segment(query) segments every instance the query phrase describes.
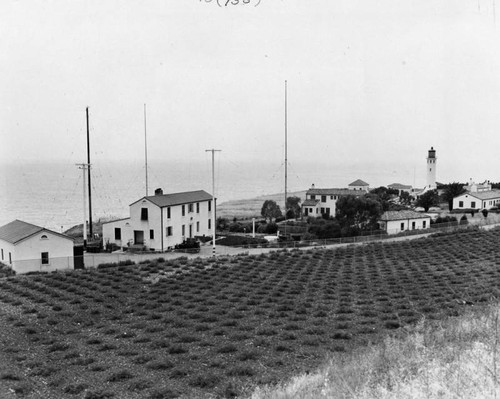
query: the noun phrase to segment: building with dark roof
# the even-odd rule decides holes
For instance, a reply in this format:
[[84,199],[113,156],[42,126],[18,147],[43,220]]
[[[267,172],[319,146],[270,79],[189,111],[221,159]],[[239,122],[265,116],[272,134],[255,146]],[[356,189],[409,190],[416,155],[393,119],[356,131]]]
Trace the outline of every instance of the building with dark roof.
[[74,242],[71,237],[19,220],[15,220],[5,225],[0,227],[0,262],[10,266],[17,273],[23,273],[35,271],[52,271],[62,269],[73,269],[74,265],[73,250]]
[[155,250],[163,252],[181,243],[186,239],[200,236],[211,235],[212,212],[216,212],[212,202],[212,196],[203,190],[166,194],[160,189],[156,189],[154,196],[146,196],[130,204],[129,208],[130,214],[129,218],[103,223],[103,237],[104,245],[114,244],[120,247],[135,246],[142,249]]
[[336,203],[339,198],[343,196],[353,195],[356,196],[363,196],[368,192],[364,189],[360,189],[357,187],[364,187],[368,190],[369,185],[361,180],[356,180],[355,182],[351,183],[350,188],[317,188],[313,185],[306,193],[306,198],[301,206],[303,215],[307,217],[308,216],[319,217],[324,215],[327,216],[335,216],[336,208]]
[[500,190],[496,189],[489,190],[470,192],[466,192],[458,196],[453,199],[453,209],[476,210],[489,209],[500,206]]
[[379,220],[379,225],[381,230],[385,230],[389,234],[396,234],[408,230],[417,230],[430,228],[430,222],[431,218],[429,215],[411,210],[401,210],[399,211],[386,211]]
[[358,179],[348,185],[348,188],[351,190],[361,190],[367,192],[369,192],[369,184],[360,179]]

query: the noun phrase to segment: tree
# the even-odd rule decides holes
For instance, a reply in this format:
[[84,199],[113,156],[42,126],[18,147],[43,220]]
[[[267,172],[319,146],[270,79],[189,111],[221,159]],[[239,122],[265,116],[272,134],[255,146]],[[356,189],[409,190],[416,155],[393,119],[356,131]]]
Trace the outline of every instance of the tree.
[[399,197],[400,204],[406,205],[410,205],[413,202],[414,198],[414,197],[410,195],[410,193],[406,191],[402,191]]
[[282,214],[280,208],[275,201],[271,200],[266,200],[263,204],[261,211],[261,215],[265,218],[271,222],[272,222],[272,220],[282,216]]
[[300,217],[301,211],[301,205],[300,207],[301,198],[294,196],[290,196],[292,197],[288,197],[287,196],[285,210],[286,208],[286,219],[292,218],[296,218]]
[[458,196],[462,194],[466,191],[464,187],[464,184],[455,182],[448,184],[442,186],[443,190],[444,190],[441,197],[444,201],[448,202],[449,211],[453,210],[453,199]]
[[377,229],[377,223],[383,211],[382,204],[371,196],[359,197],[349,195],[340,198],[336,204],[336,218],[343,229],[355,227],[361,230],[372,230]]
[[439,197],[437,191],[438,190],[431,190],[426,192],[419,197],[416,202],[416,206],[419,207],[423,207],[425,212],[428,212],[429,208],[435,206],[439,205]]
[[389,188],[382,186],[371,190],[369,194],[370,197],[379,201],[382,207],[382,210],[385,211],[389,210],[393,202],[391,200],[398,196],[399,190]]

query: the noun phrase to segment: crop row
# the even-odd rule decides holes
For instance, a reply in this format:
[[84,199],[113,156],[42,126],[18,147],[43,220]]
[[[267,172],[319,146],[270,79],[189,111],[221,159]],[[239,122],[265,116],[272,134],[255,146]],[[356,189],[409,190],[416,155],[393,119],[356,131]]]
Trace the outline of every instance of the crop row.
[[[104,392],[112,384],[117,397],[142,397],[164,391],[173,397],[184,393],[187,397],[207,392],[230,396],[254,384],[276,382],[290,375],[318,364],[328,352],[334,354],[377,339],[385,333],[416,322],[422,317],[434,319],[457,314],[467,305],[486,302],[499,296],[500,262],[495,255],[500,241],[500,231],[466,231],[399,243],[372,244],[327,250],[285,251],[263,255],[188,261],[183,259],[177,263],[163,261],[71,272],[0,278],[0,300],[10,310],[9,323],[19,336],[21,352],[12,359],[22,367],[32,370],[31,378],[47,378],[54,384],[53,391],[80,395]],[[57,366],[38,375],[47,359]]]

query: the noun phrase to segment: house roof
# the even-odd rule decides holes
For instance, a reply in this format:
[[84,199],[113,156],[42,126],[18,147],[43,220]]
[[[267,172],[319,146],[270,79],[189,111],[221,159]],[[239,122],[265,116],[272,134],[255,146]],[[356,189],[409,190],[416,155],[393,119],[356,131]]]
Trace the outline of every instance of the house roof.
[[466,192],[454,198],[456,198],[460,197],[464,195],[468,195],[476,198],[482,200],[488,200],[493,199],[500,198],[500,190],[496,189],[491,190],[478,192]]
[[360,179],[357,179],[357,180],[349,184],[348,186],[369,186],[369,184],[365,182]]
[[339,196],[346,195],[364,196],[367,193],[361,190],[353,190],[342,188],[310,188],[306,193],[306,195],[341,195]]
[[144,197],[139,200],[130,205],[132,205],[144,199],[146,199],[161,208],[171,206],[177,205],[197,202],[211,200],[213,196],[202,190],[198,190],[196,191],[184,192],[160,195],[156,195]]
[[303,201],[302,206],[316,206],[319,201],[320,200],[306,199],[307,200]]
[[71,237],[53,231],[48,229],[25,222],[19,220],[15,220],[1,227],[0,228],[0,240],[8,242],[12,244],[16,244],[21,241],[33,235],[43,231],[48,232],[73,241]]
[[117,222],[127,220],[131,219],[129,218],[131,217],[128,217],[124,218],[116,219],[101,223],[104,225],[105,224]]
[[389,185],[388,184],[388,188],[396,189],[401,190],[407,190],[412,189],[412,186],[410,185],[405,185],[398,183],[394,183]]
[[417,219],[430,218],[430,216],[426,214],[424,214],[411,210],[402,210],[400,211],[387,211],[381,216],[380,220],[385,221],[407,220],[408,219]]

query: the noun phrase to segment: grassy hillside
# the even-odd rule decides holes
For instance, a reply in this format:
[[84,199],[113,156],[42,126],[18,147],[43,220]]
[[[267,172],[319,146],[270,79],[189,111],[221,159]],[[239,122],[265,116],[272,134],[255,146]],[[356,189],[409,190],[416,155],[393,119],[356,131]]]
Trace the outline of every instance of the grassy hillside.
[[[229,218],[247,219],[254,217],[261,218],[261,211],[263,203],[267,200],[273,200],[279,205],[281,210],[284,211],[284,193],[267,195],[245,200],[236,200],[224,202],[217,205],[217,216]],[[294,192],[288,193],[288,196],[296,196],[304,200],[305,198],[306,191],[302,191],[298,192]]]
[[500,327],[499,323],[500,306],[496,304],[485,308],[476,308],[459,317],[430,322],[423,319],[417,326],[406,329],[396,336],[389,336],[380,344],[366,348],[361,348],[341,358],[333,358],[324,366],[314,373],[298,375],[279,387],[258,387],[250,398],[255,399],[290,399],[294,398],[311,399],[333,398],[340,399],[373,399],[462,398],[494,399],[500,397],[500,384],[498,380],[498,365],[500,361]]
[[103,269],[39,275],[0,278],[0,393],[17,392],[17,397],[84,398],[116,398],[233,397],[238,394],[248,395],[258,386],[280,383],[295,375],[316,370],[327,358],[341,359],[369,343],[383,342],[388,333],[398,332],[422,319],[433,320],[459,315],[474,304],[484,304],[499,295],[500,261],[496,253],[500,242],[500,230],[480,231],[472,229],[413,241],[347,247],[334,250],[309,250],[203,260],[156,261],[139,265],[117,265]]

